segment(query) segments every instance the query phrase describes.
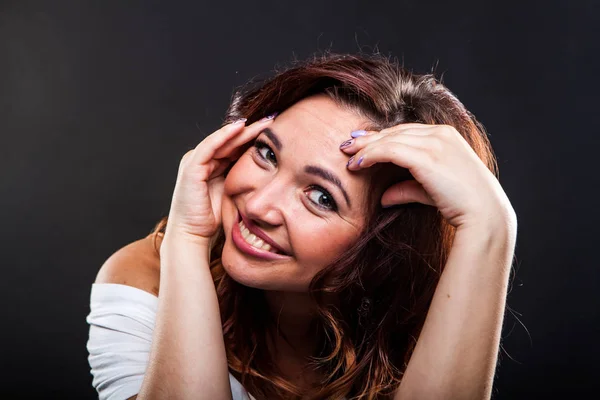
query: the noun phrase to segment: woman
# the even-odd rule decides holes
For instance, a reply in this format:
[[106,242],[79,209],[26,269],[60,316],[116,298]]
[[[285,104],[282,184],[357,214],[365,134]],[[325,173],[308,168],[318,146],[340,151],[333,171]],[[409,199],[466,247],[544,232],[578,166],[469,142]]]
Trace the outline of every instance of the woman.
[[118,251],[104,263],[92,288],[88,352],[95,384],[102,398],[243,399],[313,398],[475,399],[490,397],[499,344],[508,280],[516,238],[516,216],[497,179],[496,162],[485,131],[454,95],[431,75],[414,75],[383,56],[326,54],[295,66],[258,86],[235,94],[226,116],[226,124],[182,157],[168,219],[162,219],[151,235]]

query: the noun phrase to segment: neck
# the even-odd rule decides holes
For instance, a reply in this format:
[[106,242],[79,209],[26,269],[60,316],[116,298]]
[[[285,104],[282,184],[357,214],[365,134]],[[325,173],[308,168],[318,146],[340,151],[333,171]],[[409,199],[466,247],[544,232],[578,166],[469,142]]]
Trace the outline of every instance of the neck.
[[270,338],[267,342],[267,346],[273,361],[284,376],[306,391],[320,380],[318,373],[309,367],[309,357],[314,356],[317,349],[319,335],[317,330],[315,306],[307,293],[300,293],[265,291],[265,297],[270,311],[272,323],[269,328]]
[[313,353],[316,335],[314,322],[316,321],[316,313],[313,302],[307,293],[284,292],[274,291],[265,291],[265,298],[269,307],[272,320],[272,336],[277,352],[287,352],[286,350],[295,351],[306,355]]

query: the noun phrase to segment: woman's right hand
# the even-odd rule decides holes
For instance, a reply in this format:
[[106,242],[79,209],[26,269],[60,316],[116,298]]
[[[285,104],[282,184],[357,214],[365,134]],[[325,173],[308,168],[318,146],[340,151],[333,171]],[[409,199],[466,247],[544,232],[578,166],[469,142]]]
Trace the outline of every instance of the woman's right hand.
[[245,127],[245,118],[224,126],[207,137],[192,150],[186,153],[181,160],[170,209],[165,237],[176,237],[196,243],[210,250],[213,238],[221,226],[221,206],[224,183],[224,173],[230,165],[240,157],[246,143],[257,137],[262,130],[274,119],[273,115]]

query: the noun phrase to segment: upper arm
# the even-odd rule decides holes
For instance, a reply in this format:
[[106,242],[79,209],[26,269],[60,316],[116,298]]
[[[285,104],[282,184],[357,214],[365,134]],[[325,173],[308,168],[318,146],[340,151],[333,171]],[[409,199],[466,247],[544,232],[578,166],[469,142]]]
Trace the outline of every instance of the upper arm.
[[[90,326],[87,348],[89,353],[88,359],[93,377],[93,384],[102,400],[117,397],[121,398],[136,399],[148,365],[156,311],[156,297],[159,289],[160,259],[154,248],[154,237],[152,235],[131,243],[118,250],[105,261],[98,272],[95,282],[101,284],[111,283],[125,285],[148,292],[151,296],[132,289],[123,287],[97,287],[92,289],[92,297],[90,301],[90,313],[86,319]],[[156,244],[160,244],[159,237]]]
[[[154,235],[150,235],[146,237],[133,242],[121,248],[114,253],[104,262],[99,271],[96,278],[95,283],[111,283],[127,285],[143,290],[157,296],[159,291],[160,265],[160,260],[154,246]],[[162,236],[156,236],[156,249],[159,249],[162,241]]]

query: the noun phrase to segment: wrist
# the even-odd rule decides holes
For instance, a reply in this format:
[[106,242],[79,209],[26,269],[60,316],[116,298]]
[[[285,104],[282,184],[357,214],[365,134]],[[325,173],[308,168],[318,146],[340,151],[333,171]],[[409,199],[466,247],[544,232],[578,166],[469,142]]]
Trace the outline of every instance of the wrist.
[[496,236],[501,234],[516,236],[517,228],[517,220],[515,211],[510,207],[501,207],[501,208],[493,210],[476,218],[467,219],[467,221],[461,225],[457,227],[457,235],[460,231],[462,234],[468,232],[469,235],[482,235],[482,237]]
[[204,256],[208,259],[211,247],[211,238],[206,238],[179,232],[167,231],[163,239],[162,244],[160,249],[161,255],[165,254],[166,255],[174,251],[178,253],[182,251],[190,255],[195,254]]
[[453,248],[462,249],[456,251],[463,251],[486,254],[497,260],[502,260],[501,265],[506,265],[509,269],[516,245],[517,231],[516,218],[508,218],[495,221],[488,221],[488,223],[473,224],[468,226],[461,226],[456,231],[453,244]]

